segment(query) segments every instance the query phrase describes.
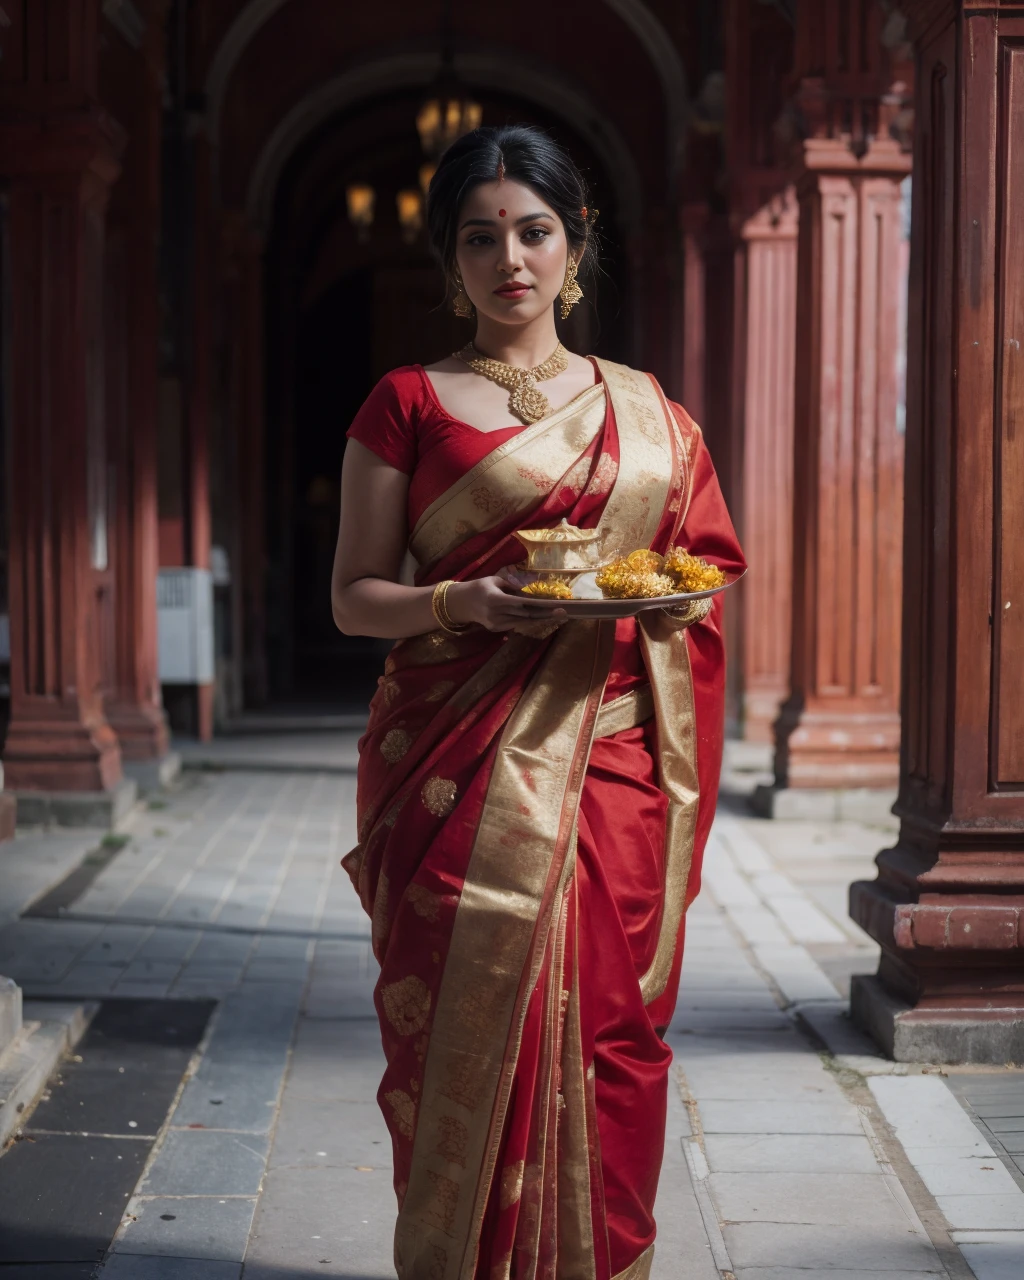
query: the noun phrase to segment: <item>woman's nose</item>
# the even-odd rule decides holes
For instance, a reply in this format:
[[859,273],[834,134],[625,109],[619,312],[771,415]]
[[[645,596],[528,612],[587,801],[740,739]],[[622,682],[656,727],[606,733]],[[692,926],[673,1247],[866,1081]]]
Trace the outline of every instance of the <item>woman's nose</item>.
[[510,237],[502,243],[502,252],[498,262],[498,269],[511,274],[523,268],[522,256],[518,239],[517,237]]

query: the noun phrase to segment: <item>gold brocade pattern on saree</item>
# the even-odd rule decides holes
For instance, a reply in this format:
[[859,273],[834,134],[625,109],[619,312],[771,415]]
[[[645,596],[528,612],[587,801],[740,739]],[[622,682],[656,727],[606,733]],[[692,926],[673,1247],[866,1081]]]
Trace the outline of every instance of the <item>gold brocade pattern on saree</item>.
[[390,707],[399,695],[401,691],[399,683],[393,676],[386,676],[381,678],[379,685],[382,699],[386,707]]
[[414,1034],[425,1025],[431,1008],[431,994],[425,983],[413,974],[401,980],[383,987],[381,997],[388,1020],[400,1035],[407,1036]]
[[401,1135],[408,1139],[412,1139],[415,1123],[415,1102],[409,1095],[402,1090],[394,1089],[384,1095],[386,1100],[392,1108],[396,1127]]
[[417,916],[435,923],[438,919],[442,900],[441,896],[429,890],[423,885],[414,882],[409,885],[405,895]]
[[417,665],[429,665],[453,660],[459,657],[459,649],[454,640],[443,632],[437,631],[398,642],[402,645],[402,656]]
[[427,1207],[425,1216],[431,1224],[448,1236],[453,1234],[459,1198],[459,1184],[452,1179],[434,1170],[428,1170],[428,1178],[434,1190],[432,1201]]
[[380,744],[380,753],[388,764],[395,764],[403,758],[412,744],[413,738],[409,732],[399,727],[391,730],[385,735]]
[[437,776],[428,779],[424,784],[421,790],[421,796],[423,804],[432,815],[439,818],[446,817],[454,809],[457,797],[457,787],[454,781]]
[[435,683],[431,688],[425,697],[425,701],[429,703],[436,703],[444,701],[449,695],[455,687],[455,682],[450,680],[442,680]]
[[500,1207],[503,1211],[519,1201],[521,1195],[524,1175],[525,1162],[521,1160],[513,1164],[505,1167],[502,1171],[500,1189]]
[[450,1162],[465,1168],[469,1141],[469,1132],[467,1126],[461,1121],[452,1115],[442,1115],[439,1121],[440,1139],[435,1149],[437,1155]]
[[443,1097],[461,1106],[471,1113],[475,1112],[479,1105],[483,1082],[476,1070],[474,1060],[468,1056],[461,1060],[452,1059],[445,1064],[446,1080],[438,1087],[438,1093]]
[[526,513],[542,499],[538,484],[541,474],[550,476],[549,490],[579,461],[579,455],[599,436],[605,421],[605,395],[603,386],[595,385],[562,409],[503,442],[422,513],[412,533],[409,547],[421,567],[432,565],[470,537],[494,527],[509,516]]

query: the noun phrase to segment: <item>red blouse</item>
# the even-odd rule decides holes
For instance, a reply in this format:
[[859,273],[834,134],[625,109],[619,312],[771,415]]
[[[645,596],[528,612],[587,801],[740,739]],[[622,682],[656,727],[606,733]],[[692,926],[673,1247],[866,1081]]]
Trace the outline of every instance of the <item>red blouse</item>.
[[409,528],[413,528],[425,509],[495,448],[524,429],[521,424],[486,432],[452,417],[441,405],[422,365],[403,366],[389,372],[379,381],[358,412],[347,433],[393,467],[409,476],[408,513]]
[[[524,429],[522,424],[487,432],[454,418],[442,407],[422,365],[402,366],[383,376],[359,410],[346,435],[358,441],[390,465],[409,476],[408,527],[412,529],[426,508],[494,449]],[[605,696],[606,701],[628,691],[631,687],[646,680],[636,633],[635,618],[617,620],[614,656]]]

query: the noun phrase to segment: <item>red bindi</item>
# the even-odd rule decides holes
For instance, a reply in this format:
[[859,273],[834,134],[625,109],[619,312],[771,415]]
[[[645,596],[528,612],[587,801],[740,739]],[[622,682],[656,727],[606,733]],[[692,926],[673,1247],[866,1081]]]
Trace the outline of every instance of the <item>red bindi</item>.
[[506,214],[506,210],[505,209],[501,209],[497,212],[499,212],[499,217],[505,218]]

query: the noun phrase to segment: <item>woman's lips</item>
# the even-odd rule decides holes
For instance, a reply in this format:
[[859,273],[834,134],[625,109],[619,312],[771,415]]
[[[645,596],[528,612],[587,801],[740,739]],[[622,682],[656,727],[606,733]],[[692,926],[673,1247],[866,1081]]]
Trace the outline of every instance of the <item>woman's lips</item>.
[[517,299],[525,296],[530,290],[531,286],[520,285],[508,286],[501,287],[493,291],[498,296],[511,299]]

